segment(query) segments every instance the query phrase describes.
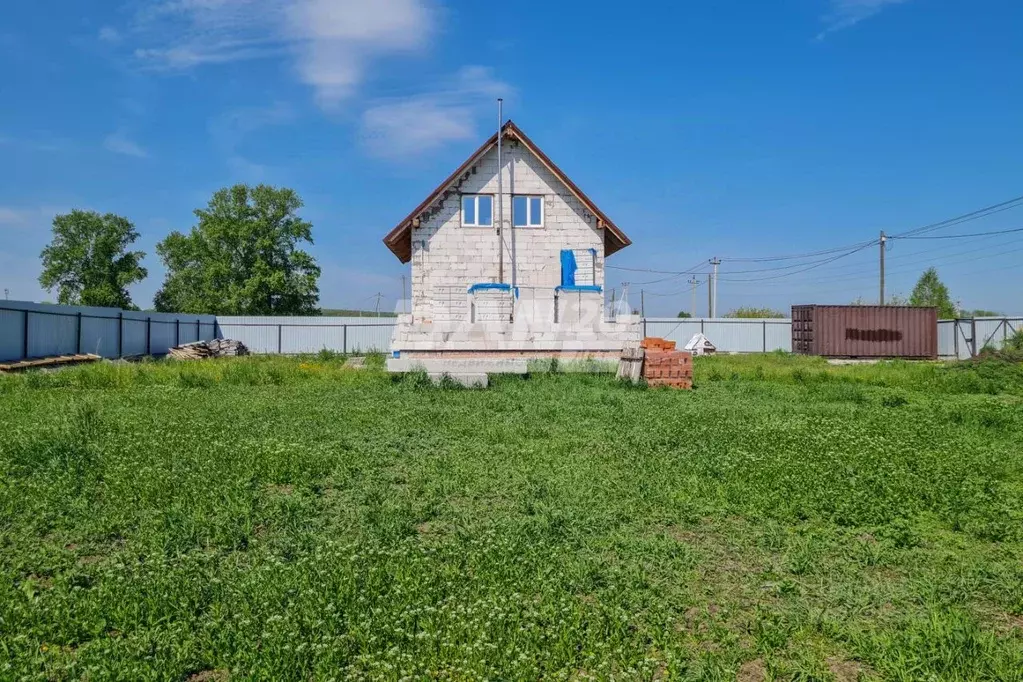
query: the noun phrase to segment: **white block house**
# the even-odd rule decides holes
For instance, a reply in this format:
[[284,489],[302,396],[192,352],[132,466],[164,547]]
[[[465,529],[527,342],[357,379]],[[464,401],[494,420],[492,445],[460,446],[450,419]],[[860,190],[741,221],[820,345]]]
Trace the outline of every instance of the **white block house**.
[[639,342],[639,321],[630,315],[609,322],[604,315],[604,259],[632,242],[511,120],[502,127],[501,149],[496,132],[384,238],[385,245],[404,263],[411,263],[412,313],[400,316],[392,342],[392,351],[413,356],[498,354],[524,357],[559,355],[613,356],[624,346]]

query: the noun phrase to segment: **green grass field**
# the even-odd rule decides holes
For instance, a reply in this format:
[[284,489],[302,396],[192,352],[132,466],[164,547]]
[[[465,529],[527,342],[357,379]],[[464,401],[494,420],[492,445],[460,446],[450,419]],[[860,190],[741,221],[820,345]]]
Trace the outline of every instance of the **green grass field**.
[[992,361],[954,366],[899,363],[831,368],[819,360],[775,355],[698,359],[695,391],[647,390],[600,375],[550,374],[498,379],[487,391],[428,386],[416,375],[396,381],[378,369],[348,370],[337,360],[248,359],[186,364],[100,365],[0,378],[0,679],[177,680],[276,679],[493,680],[580,679],[1023,680],[1023,366]]

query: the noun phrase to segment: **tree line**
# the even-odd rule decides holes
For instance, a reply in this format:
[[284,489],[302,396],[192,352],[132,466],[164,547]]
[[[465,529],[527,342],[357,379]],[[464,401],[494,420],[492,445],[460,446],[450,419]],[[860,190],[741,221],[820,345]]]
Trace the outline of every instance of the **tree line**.
[[[215,192],[206,207],[193,211],[197,221],[187,234],[175,230],[156,245],[156,251],[166,269],[166,278],[154,298],[156,311],[227,315],[305,315],[318,313],[320,267],[301,246],[312,243],[312,225],[296,214],[303,204],[296,191],[261,184],[254,187],[238,184]],[[147,254],[130,248],[140,236],[132,222],[123,216],[79,210],[54,217],[52,240],[41,254],[43,269],[38,281],[47,291],[57,290],[59,304],[135,308],[127,287],[144,280],[149,273],[142,263]]]

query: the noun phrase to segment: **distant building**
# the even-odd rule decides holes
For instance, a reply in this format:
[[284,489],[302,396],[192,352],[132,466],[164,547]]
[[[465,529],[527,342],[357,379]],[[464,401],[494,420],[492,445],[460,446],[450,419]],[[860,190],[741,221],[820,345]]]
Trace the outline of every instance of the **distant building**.
[[415,355],[496,353],[529,356],[571,355],[612,356],[626,344],[639,341],[639,320],[630,314],[606,321],[604,301],[604,258],[631,244],[629,238],[510,120],[502,128],[500,193],[498,170],[498,134],[493,135],[386,236],[383,243],[404,263],[411,262],[411,314],[401,315],[392,342],[393,350]]

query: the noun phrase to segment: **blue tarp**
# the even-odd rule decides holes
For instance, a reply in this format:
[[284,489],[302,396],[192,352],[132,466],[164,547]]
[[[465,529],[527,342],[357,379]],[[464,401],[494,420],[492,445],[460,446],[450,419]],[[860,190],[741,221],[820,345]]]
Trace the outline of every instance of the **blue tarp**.
[[562,292],[602,292],[602,287],[598,285],[573,285],[571,286],[562,286],[556,287],[555,291]]
[[479,283],[471,285],[468,289],[468,294],[474,294],[479,291],[506,291],[513,292],[515,297],[519,297],[519,287],[513,287],[508,283],[496,283],[490,282],[488,283]]
[[561,265],[561,288],[570,287],[575,287],[575,277],[577,266],[573,250],[565,249],[560,251]]
[[478,291],[489,290],[494,290],[511,291],[511,285],[507,283],[478,283],[471,285],[468,289],[468,293],[472,294]]

